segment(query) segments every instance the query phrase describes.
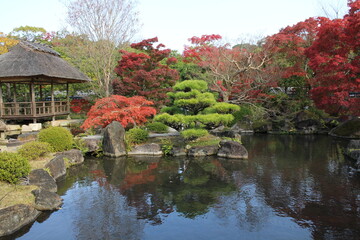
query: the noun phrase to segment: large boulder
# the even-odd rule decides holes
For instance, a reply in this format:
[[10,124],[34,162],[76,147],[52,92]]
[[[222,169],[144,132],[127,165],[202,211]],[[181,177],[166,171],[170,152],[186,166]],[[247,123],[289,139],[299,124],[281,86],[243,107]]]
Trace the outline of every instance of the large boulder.
[[35,205],[34,207],[38,210],[42,211],[51,210],[57,210],[62,204],[62,200],[60,196],[53,192],[48,191],[40,188],[40,189],[33,190],[32,192],[35,197]]
[[4,236],[13,233],[21,228],[26,225],[36,220],[36,219],[40,214],[41,212],[30,206],[22,204],[17,204],[19,205],[15,205],[2,209],[0,209],[0,236]]
[[355,160],[360,162],[360,140],[351,140],[349,143],[345,152],[346,155],[351,158]]
[[108,125],[104,130],[103,139],[103,153],[105,156],[114,157],[119,157],[125,155],[126,155],[125,134],[125,130],[122,125],[118,122],[114,121]]
[[67,159],[68,163],[71,165],[75,165],[80,164],[84,161],[84,157],[81,151],[77,149],[72,149],[68,151],[65,151],[59,154],[59,156],[63,156],[62,157]]
[[57,192],[57,185],[55,179],[52,177],[51,177],[49,173],[43,169],[34,169],[36,170],[32,170],[29,175],[29,184],[32,185],[38,186],[41,188],[51,192]]
[[332,136],[347,138],[360,138],[360,118],[358,117],[344,122],[340,124],[336,127],[332,129],[329,133]]
[[37,140],[38,136],[38,132],[25,132],[27,133],[23,133],[18,136],[17,139],[19,141],[25,142],[26,141],[33,141]]
[[82,138],[84,141],[84,145],[88,148],[88,152],[95,152],[99,150],[102,143],[103,137],[102,135],[93,135],[89,136],[83,137]]
[[149,144],[144,144],[133,147],[131,151],[128,152],[128,155],[146,155],[161,156],[163,153],[159,144],[153,143],[147,143]]
[[216,155],[218,151],[219,147],[216,145],[213,145],[209,146],[199,146],[193,147],[188,150],[188,156],[197,157],[201,156],[205,156]]
[[226,140],[222,140],[220,143],[220,148],[217,154],[217,156],[221,157],[230,158],[247,159],[248,157],[248,152],[244,146],[240,143],[235,141]]
[[58,155],[45,165],[45,168],[48,168],[50,171],[51,176],[52,176],[55,180],[63,176],[65,176],[66,172],[66,167],[64,159],[62,155]]

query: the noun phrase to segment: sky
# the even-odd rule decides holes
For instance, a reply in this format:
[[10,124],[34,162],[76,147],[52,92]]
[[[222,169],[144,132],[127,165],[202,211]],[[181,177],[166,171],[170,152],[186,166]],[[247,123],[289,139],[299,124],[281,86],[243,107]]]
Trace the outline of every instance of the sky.
[[[141,24],[139,33],[134,37],[134,42],[157,36],[159,41],[171,49],[182,51],[184,46],[189,44],[188,39],[193,36],[200,36],[206,34],[220,34],[227,41],[235,44],[244,40],[260,38],[277,33],[280,29],[311,17],[325,14],[320,6],[325,6],[328,10],[332,7],[339,9],[345,14],[347,10],[347,0],[137,0],[137,8]],[[14,28],[25,25],[45,28],[48,31],[57,31],[65,28],[69,29],[65,22],[66,14],[65,0],[0,0],[0,32],[7,34]]]

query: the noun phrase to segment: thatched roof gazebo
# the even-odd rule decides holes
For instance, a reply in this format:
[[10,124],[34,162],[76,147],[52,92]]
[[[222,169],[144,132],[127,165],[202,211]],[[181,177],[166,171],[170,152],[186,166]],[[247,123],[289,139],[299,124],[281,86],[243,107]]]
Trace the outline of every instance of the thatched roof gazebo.
[[[88,77],[79,71],[61,58],[59,53],[44,45],[30,42],[21,42],[15,46],[7,53],[0,55],[0,118],[5,120],[10,119],[14,120],[27,119],[32,119],[35,123],[37,119],[51,117],[55,120],[55,116],[70,114],[69,89],[69,83],[81,83],[91,81]],[[66,101],[59,101],[54,98],[54,84],[58,84],[66,86]],[[50,85],[50,95],[44,98],[43,89],[45,85]],[[4,95],[4,89],[8,91]],[[2,87],[6,84],[6,89]]]

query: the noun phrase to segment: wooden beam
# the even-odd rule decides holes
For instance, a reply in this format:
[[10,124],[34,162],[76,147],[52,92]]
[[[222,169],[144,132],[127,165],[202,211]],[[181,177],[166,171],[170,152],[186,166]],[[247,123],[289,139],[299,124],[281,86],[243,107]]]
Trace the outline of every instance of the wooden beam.
[[16,85],[17,87],[16,83],[13,83],[13,98],[15,110],[15,115],[19,115],[19,104],[17,102],[17,90]]
[[51,110],[52,116],[53,114],[52,120],[55,121],[55,106],[54,91],[54,85],[52,81],[51,83]]
[[35,96],[34,83],[32,82],[30,82],[30,88],[31,98],[32,114],[33,117],[36,117],[36,105]]
[[2,87],[2,85],[4,84],[0,83],[0,116],[1,118],[4,114],[3,100]]
[[69,114],[68,115],[68,119],[70,119],[70,107],[69,92],[69,84],[67,81],[66,86],[66,99],[67,105],[66,110]]

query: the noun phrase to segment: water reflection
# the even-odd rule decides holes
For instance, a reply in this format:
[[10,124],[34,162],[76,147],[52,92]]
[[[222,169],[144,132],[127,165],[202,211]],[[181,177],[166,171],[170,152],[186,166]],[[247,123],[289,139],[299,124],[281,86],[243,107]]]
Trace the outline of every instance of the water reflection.
[[60,190],[64,195],[65,202],[63,209],[52,214],[49,219],[42,223],[35,223],[28,233],[19,239],[50,239],[38,237],[37,232],[54,232],[54,224],[62,232],[66,231],[66,237],[50,235],[52,239],[357,239],[360,234],[360,178],[349,174],[350,162],[344,159],[341,151],[343,142],[324,136],[264,136],[243,136],[243,142],[249,151],[249,160],[233,160],[214,158],[150,158],[88,159],[85,164],[71,170],[65,182],[60,183]]

